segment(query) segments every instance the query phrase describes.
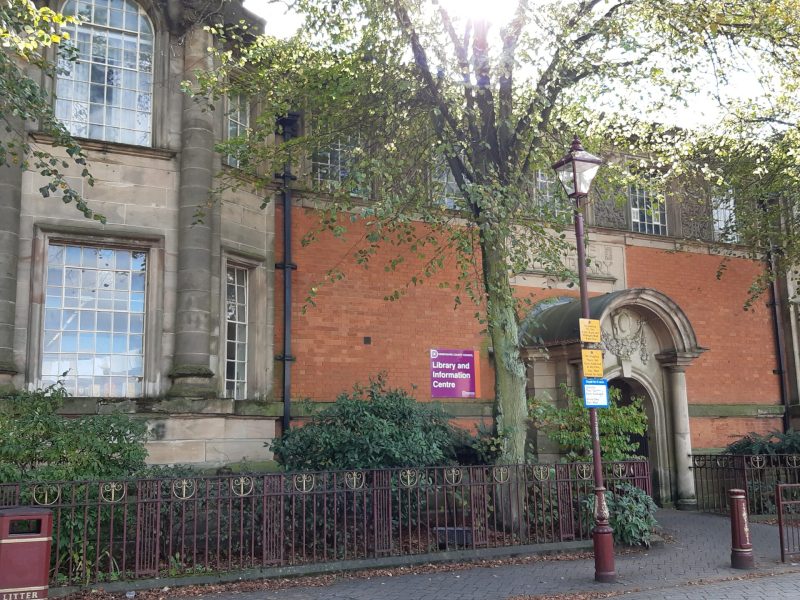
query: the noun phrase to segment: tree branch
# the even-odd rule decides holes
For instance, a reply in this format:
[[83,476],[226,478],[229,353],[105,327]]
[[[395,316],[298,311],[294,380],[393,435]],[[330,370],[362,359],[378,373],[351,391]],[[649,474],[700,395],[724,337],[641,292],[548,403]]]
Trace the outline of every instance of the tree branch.
[[[409,38],[414,58],[417,64],[417,70],[422,80],[423,86],[435,111],[433,121],[441,140],[447,139],[446,128],[449,128],[451,134],[462,144],[466,145],[466,141],[457,120],[453,115],[449,105],[442,95],[439,87],[431,74],[427,55],[416,30],[407,11],[400,0],[394,0],[393,5],[393,10],[403,33]],[[462,190],[466,189],[465,177],[474,180],[460,156],[448,156],[447,159],[457,183]]]
[[488,21],[478,21],[475,26],[475,33],[473,45],[473,68],[475,73],[477,89],[475,96],[480,118],[480,137],[472,141],[474,154],[479,158],[479,164],[473,165],[477,174],[484,178],[488,173],[488,162],[483,144],[488,144],[488,151],[502,181],[505,180],[508,166],[501,158],[499,152],[494,97],[491,87],[491,74],[488,44]]
[[519,0],[514,17],[508,27],[501,32],[503,47],[499,65],[499,90],[498,94],[499,108],[499,130],[498,139],[500,156],[503,163],[511,158],[511,151],[510,144],[512,139],[511,126],[511,119],[513,111],[513,76],[514,72],[517,46],[521,32],[528,20],[528,0]]
[[471,20],[466,23],[463,41],[456,32],[449,14],[441,5],[439,10],[445,29],[450,37],[453,44],[457,59],[464,89],[465,104],[467,109],[464,115],[464,120],[470,135],[470,139],[478,139],[479,135],[479,131],[476,123],[473,117],[475,100],[470,74],[468,54],[468,46],[471,29]]
[[[588,0],[581,3],[576,11],[568,21],[562,36],[557,41],[557,47],[549,64],[540,77],[533,97],[517,123],[509,144],[513,152],[512,159],[516,162],[519,158],[516,147],[520,138],[526,137],[533,122],[534,115],[538,113],[542,117],[536,127],[539,135],[547,128],[554,104],[561,92],[581,79],[576,71],[570,69],[562,60],[563,53],[580,47],[600,33],[601,25],[610,20],[619,9],[632,3],[632,0],[624,0],[612,6],[590,26],[587,32],[580,36],[570,45],[566,43],[565,38],[577,25],[577,24],[599,4],[601,0]],[[529,166],[531,153],[535,148],[535,139],[526,147],[525,169]]]

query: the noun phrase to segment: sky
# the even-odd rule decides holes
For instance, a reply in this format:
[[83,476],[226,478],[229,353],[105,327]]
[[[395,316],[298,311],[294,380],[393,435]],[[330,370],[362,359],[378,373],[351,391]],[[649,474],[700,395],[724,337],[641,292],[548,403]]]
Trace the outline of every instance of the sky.
[[[730,100],[757,97],[762,91],[758,79],[757,67],[750,67],[743,65],[740,72],[729,74],[729,83],[724,87],[720,88],[707,77],[700,93],[688,98],[687,106],[676,108],[664,113],[648,117],[688,129],[716,124],[725,115],[724,104]],[[266,33],[281,38],[287,38],[294,34],[302,24],[302,18],[290,9],[284,0],[245,0],[244,6],[248,9],[266,20]],[[440,0],[448,9],[462,15],[471,15],[486,9],[487,0]],[[491,4],[494,14],[501,23],[507,21],[506,13],[510,14],[509,8],[516,0],[493,0]],[[716,96],[722,100],[722,107]]]

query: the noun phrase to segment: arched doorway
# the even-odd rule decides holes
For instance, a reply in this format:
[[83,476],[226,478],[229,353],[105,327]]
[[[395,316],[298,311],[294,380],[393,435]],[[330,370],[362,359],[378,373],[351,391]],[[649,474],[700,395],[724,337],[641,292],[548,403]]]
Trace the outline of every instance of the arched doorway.
[[[629,434],[629,440],[638,443],[637,457],[648,460],[652,466],[658,463],[656,453],[656,433],[654,429],[655,418],[653,401],[645,387],[634,378],[617,377],[609,381],[609,388],[620,390],[619,405],[624,406],[630,405],[636,397],[640,398],[647,420],[647,427],[644,435],[634,434]],[[654,491],[660,489],[657,469],[651,469],[651,477]]]
[[[601,321],[604,375],[626,392],[644,397],[648,421],[647,453],[652,473],[654,498],[663,505],[675,504],[681,508],[691,508],[696,505],[691,463],[691,444],[685,370],[705,349],[699,346],[691,324],[681,308],[664,294],[649,288],[619,290],[589,300],[591,317]],[[531,314],[523,323],[521,340],[526,350],[530,395],[548,395],[556,402],[559,397],[559,385],[565,384],[579,391],[581,383],[581,347],[578,328],[581,304],[574,298],[565,298]]]
[[650,437],[652,434],[652,401],[648,393],[641,384],[632,379],[622,378],[616,378],[609,381],[609,388],[619,390],[620,394],[619,403],[620,406],[627,406],[631,404],[636,397],[640,398],[648,420],[647,429],[643,435],[633,434],[629,434],[629,439],[634,442],[638,443],[638,449],[636,455],[642,458],[650,459]]

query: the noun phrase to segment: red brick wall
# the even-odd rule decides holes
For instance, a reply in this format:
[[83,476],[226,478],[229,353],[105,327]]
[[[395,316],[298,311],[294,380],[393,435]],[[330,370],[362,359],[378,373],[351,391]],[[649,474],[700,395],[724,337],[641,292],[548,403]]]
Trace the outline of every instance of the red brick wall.
[[[385,370],[389,376],[389,383],[407,389],[416,386],[415,395],[420,400],[430,400],[429,349],[434,348],[475,349],[480,352],[480,399],[493,399],[493,375],[487,351],[488,338],[481,333],[484,327],[475,318],[476,306],[462,294],[462,306],[454,307],[454,291],[439,287],[440,282],[455,282],[455,277],[439,274],[417,286],[411,285],[411,276],[420,275],[425,261],[409,257],[408,246],[382,251],[372,258],[367,270],[356,264],[353,253],[362,244],[363,226],[349,223],[347,239],[339,239],[326,232],[305,248],[301,244],[302,235],[318,226],[318,216],[310,211],[297,209],[292,213],[295,224],[293,251],[298,270],[293,273],[293,353],[297,359],[292,368],[292,397],[319,400],[331,400],[357,383],[366,383],[368,377]],[[319,287],[315,307],[309,307],[303,315],[302,305],[311,288],[319,285],[330,268],[339,268],[347,275],[343,280]],[[276,354],[280,354],[282,346],[282,273],[276,270]],[[396,271],[387,272],[384,268],[388,260],[402,254],[406,260]],[[279,225],[276,246],[276,262],[282,261],[282,239]],[[397,288],[408,293],[396,301],[384,300]],[[452,254],[447,257],[445,272],[456,273]],[[276,224],[282,224],[282,210],[277,206]],[[371,337],[371,345],[364,344],[364,337]],[[280,368],[276,368],[276,381],[280,381]]]
[[747,433],[752,432],[763,434],[773,430],[781,430],[782,422],[780,418],[755,418],[721,417],[709,418],[704,417],[700,418],[691,418],[690,425],[692,445],[694,449],[715,448],[722,448],[741,438]]
[[[749,286],[762,268],[759,262],[741,259],[730,260],[721,279],[715,277],[722,257],[688,252],[667,252],[650,248],[628,247],[626,251],[628,287],[651,287],[669,296],[685,312],[695,331],[699,344],[709,349],[686,370],[689,402],[719,404],[753,403],[780,404],[778,377],[771,372],[777,367],[770,310],[766,307],[767,297],[762,298],[748,312],[743,309]],[[703,441],[702,446],[711,447]]]
[[[293,251],[298,270],[294,272],[293,345],[294,356],[292,394],[294,399],[332,400],[340,393],[382,371],[388,372],[390,384],[408,388],[416,385],[416,398],[429,400],[429,348],[474,348],[480,351],[480,399],[493,398],[493,375],[487,352],[488,341],[474,315],[476,307],[465,297],[461,306],[454,307],[454,292],[439,285],[455,281],[455,266],[452,254],[446,258],[445,271],[417,286],[410,284],[411,276],[419,275],[425,261],[410,256],[407,247],[383,250],[372,258],[368,269],[356,265],[353,256],[364,230],[359,224],[348,224],[349,234],[344,240],[325,233],[307,247],[300,244],[302,236],[319,225],[316,213],[296,208]],[[743,311],[749,285],[762,267],[759,263],[742,259],[730,260],[721,280],[716,277],[721,257],[696,253],[672,252],[630,245],[626,250],[628,287],[653,287],[673,299],[687,315],[694,328],[700,345],[709,348],[686,372],[690,403],[780,403],[778,381],[772,371],[776,365],[770,312],[762,299],[749,311]],[[302,305],[311,288],[319,285],[329,268],[341,268],[346,274],[344,280],[319,287],[315,305],[302,314]],[[282,334],[282,274],[276,271],[276,354],[280,353]],[[534,294],[534,300],[566,293],[562,290],[518,290],[520,295]],[[406,260],[395,272],[383,269],[388,259],[402,254]],[[406,295],[393,302],[383,299],[395,289],[406,290]],[[740,418],[727,422],[743,433],[748,431]],[[702,448],[715,445],[697,437],[705,434],[693,432],[693,438]],[[275,261],[282,261],[279,226]],[[281,209],[277,207],[276,224],[282,223]],[[276,368],[277,391],[281,369]],[[364,344],[364,337],[371,337],[371,345]],[[772,420],[758,420],[759,427]]]

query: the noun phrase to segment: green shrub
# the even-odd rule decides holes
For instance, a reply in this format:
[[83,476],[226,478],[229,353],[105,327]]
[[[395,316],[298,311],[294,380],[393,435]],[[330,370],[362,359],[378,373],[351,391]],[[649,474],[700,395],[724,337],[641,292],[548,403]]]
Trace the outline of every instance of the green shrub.
[[[583,406],[583,401],[569,386],[561,385],[568,404],[563,408],[554,407],[549,401],[534,398],[530,403],[530,413],[535,426],[540,429],[565,452],[565,458],[569,461],[585,461],[591,458],[591,440],[588,409]],[[602,457],[604,461],[618,461],[639,458],[635,453],[639,448],[639,443],[631,439],[631,435],[644,435],[647,427],[647,418],[642,406],[642,398],[635,397],[629,405],[619,406],[620,392],[616,389],[610,389],[610,407],[600,410],[599,422]]]
[[52,386],[43,390],[21,391],[4,400],[0,416],[0,482],[32,480],[64,480],[120,478],[133,476],[145,468],[147,428],[144,422],[123,414],[115,414],[69,418],[56,414],[67,395],[62,386]]
[[[630,484],[623,483],[616,485],[613,493],[609,491],[605,492],[609,513],[609,523],[613,530],[614,542],[629,546],[642,545],[649,548],[653,531],[658,524],[655,518],[656,506],[651,497],[642,490]],[[594,511],[595,497],[593,493],[583,501],[590,529],[594,527]]]
[[740,439],[727,446],[723,453],[737,455],[752,455],[765,454],[769,455],[792,454],[800,454],[800,432],[789,429],[785,434],[776,430],[763,435],[751,432]]
[[287,470],[325,470],[367,468],[386,468],[410,466],[429,466],[453,462],[453,430],[449,423],[449,416],[436,405],[419,403],[405,391],[398,389],[387,389],[383,375],[366,386],[356,386],[352,393],[341,394],[334,403],[314,414],[306,425],[291,429],[269,444],[278,463]]

